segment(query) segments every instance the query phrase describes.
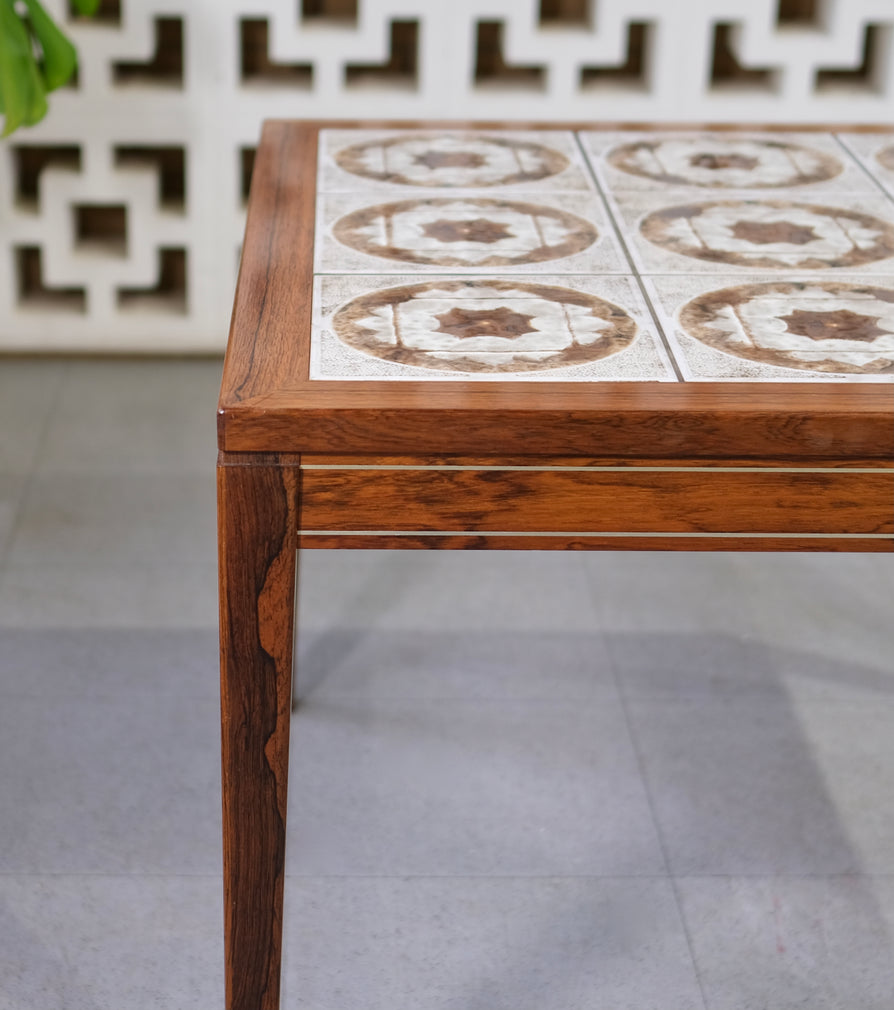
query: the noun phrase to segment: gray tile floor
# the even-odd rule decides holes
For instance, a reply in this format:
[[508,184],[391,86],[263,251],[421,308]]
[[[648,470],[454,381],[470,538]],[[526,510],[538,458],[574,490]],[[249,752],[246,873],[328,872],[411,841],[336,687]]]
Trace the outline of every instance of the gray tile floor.
[[[879,556],[316,552],[302,557],[301,628],[290,798],[284,1007],[291,1010],[890,1010],[894,1003],[894,558]],[[222,1005],[214,489],[214,408],[219,362],[1,362],[0,382],[0,1010],[205,1010]]]

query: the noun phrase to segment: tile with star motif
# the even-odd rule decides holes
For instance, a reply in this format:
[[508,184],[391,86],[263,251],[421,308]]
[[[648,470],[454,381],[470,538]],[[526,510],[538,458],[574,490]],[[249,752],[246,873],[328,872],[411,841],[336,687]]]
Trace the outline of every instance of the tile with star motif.
[[727,192],[750,191],[771,198],[813,199],[817,194],[846,193],[874,193],[878,191],[852,154],[830,134],[818,132],[768,133],[654,131],[649,133],[592,131],[579,134],[589,160],[605,190],[660,193],[679,192],[687,196],[721,196]]
[[324,130],[320,132],[317,192],[386,192],[413,197],[440,190],[477,189],[488,193],[513,191],[586,192],[595,188],[573,133],[564,131],[358,130]]
[[845,273],[874,274],[894,272],[894,206],[884,195],[856,197],[836,194],[818,198],[781,199],[750,193],[713,194],[698,197],[668,193],[661,196],[616,191],[609,199],[623,236],[640,273]]
[[416,276],[319,275],[315,281],[310,373],[312,379],[464,380],[495,380],[588,382],[604,380],[674,381],[676,377],[634,277],[621,275],[575,276],[552,274],[535,278],[516,276]]
[[655,276],[646,279],[646,288],[658,313],[670,347],[685,380],[829,381],[894,381],[894,274],[865,279],[798,276],[783,279],[766,274],[745,279],[739,276],[713,275],[709,277]]
[[630,268],[599,197],[594,193],[513,193],[510,197],[479,190],[434,195],[416,194],[396,201],[368,193],[324,194],[318,198],[315,261],[316,272],[381,273],[397,269],[412,272],[513,272],[628,273]]

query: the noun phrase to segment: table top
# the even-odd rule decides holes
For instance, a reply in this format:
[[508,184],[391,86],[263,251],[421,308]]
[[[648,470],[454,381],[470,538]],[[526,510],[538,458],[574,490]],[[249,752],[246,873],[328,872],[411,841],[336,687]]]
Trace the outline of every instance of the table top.
[[745,457],[890,458],[894,445],[894,132],[638,129],[268,122],[258,152],[220,405],[221,448],[228,451],[310,453]]

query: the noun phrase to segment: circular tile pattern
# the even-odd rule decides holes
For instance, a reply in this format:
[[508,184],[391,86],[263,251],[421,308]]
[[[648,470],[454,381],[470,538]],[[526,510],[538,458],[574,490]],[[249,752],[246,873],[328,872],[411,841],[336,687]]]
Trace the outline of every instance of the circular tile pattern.
[[463,133],[421,134],[413,133],[356,144],[339,150],[334,157],[339,167],[352,174],[379,181],[403,185],[446,188],[455,187],[483,187],[535,182],[560,173],[569,166],[569,161],[562,153],[537,143],[505,137]]
[[681,255],[714,263],[726,263],[762,269],[809,269],[852,268],[894,256],[894,225],[874,216],[840,208],[787,202],[737,200],[682,205],[662,209],[646,216],[639,226],[643,236],[657,246]]
[[626,173],[673,185],[692,185],[711,188],[774,188],[807,185],[831,179],[841,173],[843,166],[838,159],[822,151],[781,141],[759,140],[729,136],[699,136],[658,138],[624,144],[611,150],[606,157],[610,165]]
[[733,356],[772,365],[823,372],[874,374],[894,372],[894,289],[853,283],[799,281],[744,284],[702,294],[680,309],[679,320],[684,331],[706,345]]
[[491,279],[471,279],[423,283],[375,291],[351,300],[334,314],[332,328],[341,341],[363,353],[394,362],[444,372],[489,373],[521,373],[575,365],[606,357],[627,348],[636,337],[637,325],[624,309],[598,297],[564,287]]
[[894,172],[894,145],[891,145],[878,152],[876,156],[880,164],[884,167]]
[[501,200],[460,197],[439,199],[413,200],[371,206],[348,214],[334,224],[333,233],[338,242],[369,255],[404,262],[442,266],[486,267],[531,264],[570,256],[591,246],[599,236],[594,225],[575,215],[546,206]]

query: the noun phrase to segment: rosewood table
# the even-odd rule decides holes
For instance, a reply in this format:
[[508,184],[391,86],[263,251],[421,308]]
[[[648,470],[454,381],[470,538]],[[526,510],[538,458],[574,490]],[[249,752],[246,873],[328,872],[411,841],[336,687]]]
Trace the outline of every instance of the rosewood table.
[[268,122],[258,151],[219,410],[219,500],[226,985],[228,1010],[274,1010],[279,1001],[296,548],[584,549],[891,551],[894,545],[894,262],[894,133],[683,131],[441,124]]

